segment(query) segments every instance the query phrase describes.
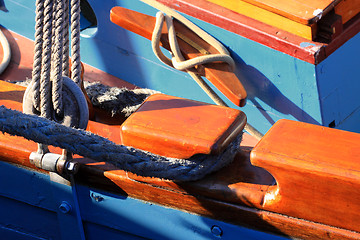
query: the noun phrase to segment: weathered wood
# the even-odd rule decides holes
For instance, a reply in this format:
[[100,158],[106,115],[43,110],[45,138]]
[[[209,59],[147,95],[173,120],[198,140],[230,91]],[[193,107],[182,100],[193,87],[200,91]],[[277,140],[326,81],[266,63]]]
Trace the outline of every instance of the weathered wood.
[[[229,65],[225,63],[210,63],[203,66],[198,66],[198,72],[206,77],[211,82],[231,101],[238,106],[244,106],[246,97],[247,96],[246,91],[240,81],[232,71]],[[110,17],[112,22],[126,29],[136,33],[146,38],[151,40],[152,33],[155,25],[155,18],[144,14],[120,7],[114,7],[111,11]],[[178,21],[174,21],[174,26],[177,31],[193,41],[203,49],[210,53],[219,53],[216,49],[207,43]],[[178,44],[185,58],[190,59],[204,55],[195,48],[179,37],[177,37]],[[167,29],[165,25],[162,30],[161,43],[163,47],[169,50],[170,48],[167,36]]]
[[151,152],[159,155],[183,159],[189,158],[196,154],[219,154],[241,133],[246,123],[246,115],[242,112],[238,110],[185,99],[162,94],[156,94],[149,97],[138,110],[129,117],[121,126],[121,136],[123,144]]
[[267,169],[277,180],[277,186],[267,193],[264,199],[263,208],[272,211],[348,229],[360,232],[360,138],[359,134],[288,120],[278,121],[253,150],[251,156],[251,160],[254,165]]

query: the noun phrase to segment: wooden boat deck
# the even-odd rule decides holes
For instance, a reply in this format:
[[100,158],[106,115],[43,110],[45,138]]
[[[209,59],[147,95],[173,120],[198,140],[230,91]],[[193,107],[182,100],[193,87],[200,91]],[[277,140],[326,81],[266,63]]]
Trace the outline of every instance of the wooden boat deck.
[[[162,3],[189,15],[245,37],[279,51],[313,64],[317,64],[324,60],[347,41],[360,31],[360,7],[356,0],[350,1],[312,1],[312,4],[305,6],[309,1],[235,1],[200,0],[195,2],[188,0],[177,0],[173,1],[165,0],[158,0]],[[329,19],[321,18],[324,26],[319,27],[310,21],[314,18],[312,10],[318,7],[324,14],[329,11]],[[291,6],[299,2],[304,2],[300,4],[293,8]],[[302,19],[309,24],[300,23]],[[320,31],[319,28],[326,29]],[[338,15],[343,17],[337,18]],[[330,36],[327,32],[330,31]]]
[[[274,208],[267,209],[264,203],[265,195],[277,189],[275,179],[266,170],[252,165],[250,161],[250,152],[258,141],[245,134],[241,147],[242,152],[237,155],[233,163],[221,171],[210,175],[199,181],[187,183],[178,183],[155,178],[144,178],[115,168],[109,164],[79,157],[75,159],[82,164],[79,173],[76,177],[79,182],[117,193],[166,206],[176,208],[194,213],[228,222],[292,237],[319,239],[335,238],[352,239],[360,238],[360,233],[307,220],[286,216],[277,212]],[[32,53],[28,49],[33,47],[31,41],[11,32],[6,33],[11,38],[14,56],[11,65],[1,77],[2,80],[21,80],[31,77]],[[36,144],[21,138],[2,134],[0,138],[0,157],[3,161],[7,161],[27,167],[34,168],[29,161],[29,154],[36,149]],[[99,114],[98,122],[90,121],[88,130],[106,137],[112,141],[121,144],[120,133],[121,120],[115,118],[111,124],[106,124]],[[21,110],[21,101],[24,89],[23,87],[4,82],[2,82],[1,87],[0,103],[14,109]],[[85,70],[85,80],[100,80],[110,85],[134,87],[134,86],[86,65]],[[51,151],[59,153],[60,149],[51,149]]]
[[[328,0],[330,1],[301,1],[297,0],[285,1],[270,1],[256,0],[234,1],[230,1],[208,0],[211,2],[244,15],[260,21],[267,24],[295,34],[302,37],[312,40],[316,39],[324,29],[324,27],[331,22],[329,15],[337,16],[340,26],[348,21],[360,12],[360,6],[354,1]],[[333,29],[329,28],[330,34],[335,34],[335,31],[341,31],[341,29]],[[326,18],[328,20],[320,20]]]

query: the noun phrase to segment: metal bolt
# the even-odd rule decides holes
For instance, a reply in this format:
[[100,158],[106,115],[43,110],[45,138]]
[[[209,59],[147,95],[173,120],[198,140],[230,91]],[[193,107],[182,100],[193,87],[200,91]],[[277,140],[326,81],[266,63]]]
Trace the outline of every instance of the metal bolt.
[[221,228],[218,226],[215,225],[211,227],[211,231],[214,236],[218,237],[222,236],[223,232]]
[[75,162],[72,162],[68,161],[66,165],[66,167],[67,171],[71,173],[75,173],[77,172],[79,168],[79,164]]
[[68,202],[64,201],[63,201],[59,207],[59,209],[62,213],[66,214],[70,212],[71,212],[72,208],[71,206]]
[[94,194],[96,193],[91,193],[91,197],[97,202],[100,202],[104,200],[105,199],[101,196]]

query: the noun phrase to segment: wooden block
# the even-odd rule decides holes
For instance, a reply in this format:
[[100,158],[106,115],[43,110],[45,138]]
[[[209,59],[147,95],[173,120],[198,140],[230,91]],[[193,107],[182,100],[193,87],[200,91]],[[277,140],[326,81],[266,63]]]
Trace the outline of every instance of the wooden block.
[[318,22],[318,31],[317,36],[316,36],[318,40],[321,40],[321,42],[330,42],[336,38],[336,37],[340,36],[343,31],[343,27],[342,20],[341,16],[338,15],[333,12],[332,13],[327,15],[322,19]]
[[277,186],[267,193],[264,199],[263,208],[267,210],[281,213],[292,216],[360,232],[360,134],[353,133],[289,120],[281,120],[276,123],[252,151],[251,158],[252,163],[269,171],[276,178]]
[[343,24],[347,23],[347,22],[358,14],[360,13],[360,4],[359,0],[344,0],[335,6],[335,13],[341,16],[342,18],[342,22]]
[[222,151],[242,130],[246,122],[246,117],[244,113],[238,110],[209,104],[161,94],[155,94],[148,98],[145,103],[122,124],[121,131],[121,138],[124,145],[131,146],[157,154],[169,157],[184,158],[188,158],[196,154],[216,154]]

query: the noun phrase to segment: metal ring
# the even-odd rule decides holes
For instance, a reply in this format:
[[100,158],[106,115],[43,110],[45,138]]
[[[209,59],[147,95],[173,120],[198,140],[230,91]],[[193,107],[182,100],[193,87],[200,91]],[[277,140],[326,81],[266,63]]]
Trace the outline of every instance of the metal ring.
[[[63,100],[63,116],[60,117],[55,115],[54,109],[51,109],[52,115],[52,120],[53,120],[65,126],[77,128],[86,129],[89,117],[89,112],[87,103],[85,97],[80,88],[77,84],[67,77],[63,76],[62,96]],[[24,95],[23,100],[23,112],[27,114],[40,115],[40,113],[34,108],[33,103],[34,94],[33,81],[27,88]]]

